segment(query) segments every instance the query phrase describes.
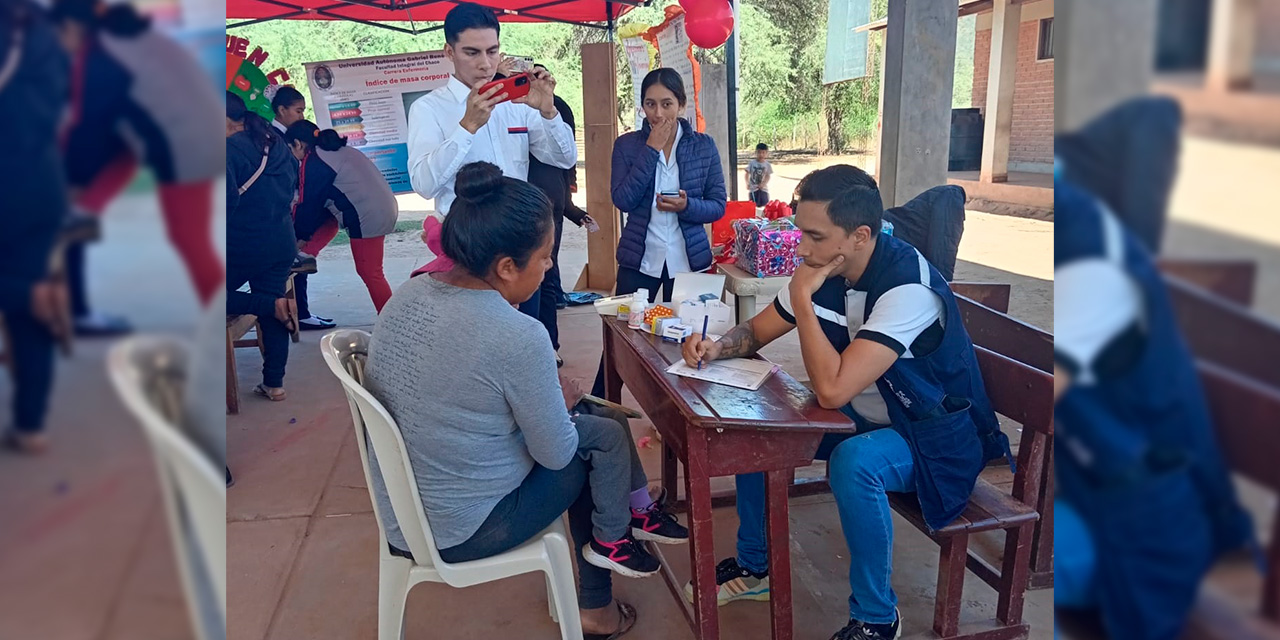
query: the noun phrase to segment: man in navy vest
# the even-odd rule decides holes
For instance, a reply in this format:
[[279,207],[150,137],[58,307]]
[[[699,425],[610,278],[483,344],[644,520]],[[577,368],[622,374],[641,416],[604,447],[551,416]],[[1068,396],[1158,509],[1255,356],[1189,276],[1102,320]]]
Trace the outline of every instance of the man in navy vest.
[[1055,179],[1055,411],[1058,493],[1055,501],[1057,565],[1056,607],[1097,609],[1110,638],[1159,640],[1179,638],[1203,577],[1220,553],[1242,547],[1251,537],[1249,519],[1240,507],[1214,434],[1203,392],[1189,350],[1178,329],[1165,286],[1149,252],[1098,198],[1060,179]]
[[[685,343],[684,357],[688,364],[749,355],[794,329],[798,330],[804,364],[820,406],[842,410],[858,424],[857,436],[832,435],[825,438],[815,458],[829,460],[830,478],[850,554],[850,621],[832,640],[880,640],[898,637],[902,631],[896,596],[890,585],[893,525],[886,491],[917,493],[927,525],[942,528],[962,512],[984,463],[1008,454],[1008,439],[1002,434],[984,388],[973,348],[946,280],[910,244],[880,233],[883,205],[874,179],[850,165],[837,165],[808,174],[797,187],[796,223],[803,233],[797,253],[804,260],[774,304],[716,341],[691,339]],[[738,553],[717,566],[718,603],[769,599],[762,474],[737,477]]]

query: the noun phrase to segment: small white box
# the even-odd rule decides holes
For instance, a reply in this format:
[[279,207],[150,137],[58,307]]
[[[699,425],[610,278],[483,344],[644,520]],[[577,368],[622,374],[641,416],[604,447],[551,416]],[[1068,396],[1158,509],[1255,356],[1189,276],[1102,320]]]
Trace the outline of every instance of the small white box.
[[667,327],[679,324],[682,321],[677,317],[656,318],[652,324],[651,333],[660,336],[664,336]]
[[666,326],[662,334],[663,340],[672,342],[681,343],[687,338],[692,335],[692,328],[686,325],[678,324],[678,318],[676,323],[670,324]]
[[696,333],[701,333],[706,318],[706,333],[722,336],[733,328],[733,309],[719,300],[711,300],[704,302],[693,300],[688,300],[680,305],[679,316],[682,324],[689,326]]

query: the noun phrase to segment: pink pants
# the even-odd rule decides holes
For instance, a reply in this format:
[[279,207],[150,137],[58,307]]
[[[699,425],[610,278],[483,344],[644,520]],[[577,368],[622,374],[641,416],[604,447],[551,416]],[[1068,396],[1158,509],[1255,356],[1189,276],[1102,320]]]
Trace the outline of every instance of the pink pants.
[[[160,184],[158,194],[169,240],[184,261],[191,277],[201,304],[205,305],[222,286],[225,278],[224,268],[213,239],[212,228],[213,219],[214,183],[211,179],[187,184]],[[77,206],[95,216],[100,216],[109,204],[128,186],[137,170],[137,163],[131,154],[124,153],[105,167],[77,199]]]
[[[370,238],[350,238],[352,253],[357,273],[366,285],[376,310],[380,311],[392,295],[392,290],[383,272],[384,250],[384,236]],[[338,221],[331,217],[315,233],[303,248],[303,252],[316,256],[335,237],[339,229]]]

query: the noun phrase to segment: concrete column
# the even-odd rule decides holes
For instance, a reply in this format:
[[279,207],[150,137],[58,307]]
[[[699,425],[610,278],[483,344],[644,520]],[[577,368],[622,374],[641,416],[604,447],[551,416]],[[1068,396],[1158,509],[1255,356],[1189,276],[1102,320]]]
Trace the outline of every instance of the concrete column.
[[993,7],[993,16],[989,63],[987,71],[988,85],[984,115],[984,129],[980,176],[981,182],[1006,182],[1008,178],[1008,163],[1012,123],[1014,94],[1018,52],[1018,39],[1021,22],[1021,4],[1012,4],[1011,0],[995,0]]
[[953,90],[957,19],[956,6],[953,2],[890,0],[888,6],[883,93],[883,116],[879,168],[879,185],[886,208],[901,205],[927,189],[946,184],[950,133],[950,115]]
[[711,136],[719,150],[721,167],[727,186],[736,179],[730,165],[730,132],[728,113],[727,67],[723,64],[703,64],[701,76],[702,80],[701,106],[706,126],[705,133]]
[[1257,34],[1257,0],[1213,0],[1207,61],[1206,88],[1216,91],[1224,91],[1247,89],[1252,86]]
[[584,92],[581,120],[584,138],[587,210],[598,223],[600,228],[598,232],[588,234],[588,263],[578,281],[576,289],[613,290],[617,273],[616,250],[620,235],[620,216],[611,199],[611,159],[613,143],[618,138],[618,111],[615,45],[611,42],[590,44],[581,46],[583,86],[592,87],[592,91]]
[[1055,56],[1055,130],[1059,132],[1075,131],[1105,111],[1131,98],[1147,94],[1154,68],[1157,0],[1073,0],[1056,3],[1054,52]]

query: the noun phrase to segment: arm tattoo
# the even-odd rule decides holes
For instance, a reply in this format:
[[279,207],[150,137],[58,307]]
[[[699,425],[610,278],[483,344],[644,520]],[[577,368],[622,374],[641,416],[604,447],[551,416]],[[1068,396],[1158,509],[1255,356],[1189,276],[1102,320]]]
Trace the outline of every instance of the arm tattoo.
[[756,353],[765,345],[756,338],[750,319],[732,329],[718,341],[722,346],[720,358],[750,357]]

